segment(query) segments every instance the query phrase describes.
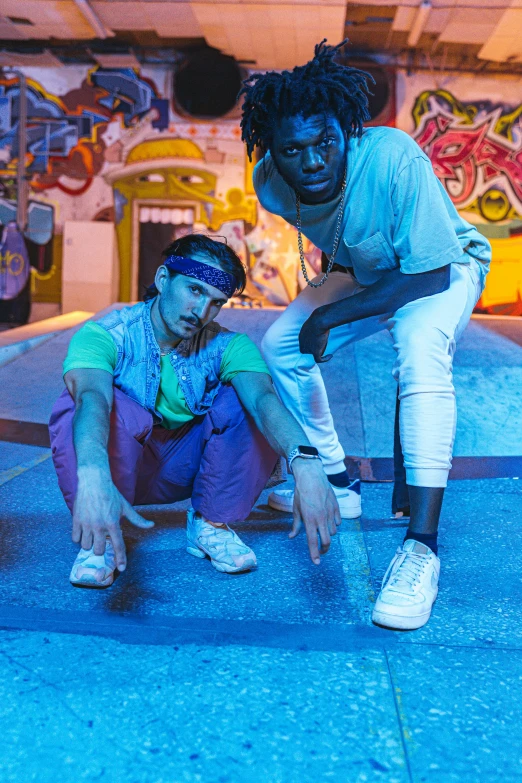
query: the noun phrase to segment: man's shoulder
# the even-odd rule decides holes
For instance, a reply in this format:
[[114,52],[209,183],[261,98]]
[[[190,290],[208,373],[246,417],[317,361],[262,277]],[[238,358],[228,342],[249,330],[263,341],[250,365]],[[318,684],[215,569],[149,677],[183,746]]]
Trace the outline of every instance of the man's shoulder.
[[409,163],[413,158],[428,158],[414,139],[407,133],[399,129],[385,126],[377,126],[365,128],[359,142],[360,151],[380,160],[385,158],[399,165]]
[[253,185],[258,199],[262,206],[270,212],[277,214],[285,214],[286,211],[293,209],[295,204],[292,190],[285,182],[279,173],[269,151],[256,165],[253,174]]
[[267,152],[256,164],[253,171],[253,179],[254,187],[261,185],[267,181],[277,173],[277,171],[274,165],[270,152]]
[[136,304],[122,307],[117,306],[99,319],[96,323],[107,330],[112,329],[121,324],[128,326],[133,322],[139,320],[143,315],[144,310],[148,305],[144,302],[139,302]]
[[192,337],[189,344],[191,351],[198,352],[208,348],[220,346],[220,349],[224,349],[229,342],[235,337],[236,333],[226,328],[216,321],[211,321]]
[[213,320],[204,326],[200,332],[210,336],[215,335],[221,333],[225,333],[236,334],[221,324],[217,321]]

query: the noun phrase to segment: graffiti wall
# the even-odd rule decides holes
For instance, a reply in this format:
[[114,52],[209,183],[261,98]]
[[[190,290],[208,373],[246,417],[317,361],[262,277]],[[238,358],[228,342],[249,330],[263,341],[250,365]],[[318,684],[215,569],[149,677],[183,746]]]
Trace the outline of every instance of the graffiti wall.
[[[30,177],[29,225],[26,234],[30,251],[32,296],[35,301],[60,302],[62,238],[66,221],[112,221],[117,239],[119,270],[119,298],[124,301],[137,299],[151,279],[162,250],[173,238],[194,230],[224,236],[242,258],[248,270],[247,296],[259,303],[286,304],[294,298],[303,282],[300,276],[294,229],[263,210],[256,200],[251,183],[252,166],[246,158],[237,121],[193,123],[175,115],[170,99],[171,75],[166,69],[112,70],[66,67],[59,69],[26,69],[28,96],[27,171]],[[0,80],[0,213],[16,210],[15,174],[18,155],[19,86],[16,80]],[[312,246],[306,248],[310,272],[320,268],[320,254]]]
[[[24,69],[28,80],[27,172],[30,178],[29,220],[26,235],[31,271],[30,285],[34,301],[61,302],[63,232],[66,221],[100,221],[113,223],[117,246],[117,295],[123,302],[139,298],[145,285],[150,283],[164,247],[174,238],[190,231],[203,231],[226,237],[248,268],[247,296],[256,303],[285,305],[292,300],[303,286],[294,229],[261,208],[252,189],[250,165],[241,142],[238,121],[190,122],[176,115],[171,101],[172,73],[163,67],[123,70],[64,66],[57,69]],[[517,80],[452,77],[437,80],[434,76],[397,74],[397,125],[411,134],[432,160],[434,169],[457,208],[492,241],[494,252],[492,270],[479,308],[486,312],[522,314],[522,152],[521,107]],[[0,79],[0,222],[6,224],[16,213],[15,173],[18,156],[19,89],[16,79]],[[320,254],[311,244],[305,247],[309,273],[320,270]]]
[[430,158],[436,173],[458,210],[484,234],[490,239],[493,247],[493,260],[486,288],[477,309],[489,313],[522,315],[522,141],[520,89],[515,80],[506,77],[501,80],[447,77],[437,82],[431,77],[398,75],[400,100],[397,124],[412,135]]

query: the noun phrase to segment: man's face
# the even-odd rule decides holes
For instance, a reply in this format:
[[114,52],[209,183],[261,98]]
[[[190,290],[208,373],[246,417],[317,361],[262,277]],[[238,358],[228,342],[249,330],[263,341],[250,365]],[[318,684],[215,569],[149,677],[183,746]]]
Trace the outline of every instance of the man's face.
[[285,181],[298,192],[303,202],[309,204],[316,204],[328,201],[335,197],[340,191],[346,164],[346,138],[337,119],[332,116],[314,115],[307,118],[298,115],[292,117],[282,118],[277,125],[272,142],[271,153],[276,166]]
[[[158,309],[167,338],[173,339],[189,339],[213,320],[227,301],[227,297],[218,289],[204,282],[178,273],[171,277],[166,267],[160,267],[156,275],[156,285],[160,294],[158,301]],[[220,267],[216,261],[200,254],[192,253],[191,258],[211,266]]]

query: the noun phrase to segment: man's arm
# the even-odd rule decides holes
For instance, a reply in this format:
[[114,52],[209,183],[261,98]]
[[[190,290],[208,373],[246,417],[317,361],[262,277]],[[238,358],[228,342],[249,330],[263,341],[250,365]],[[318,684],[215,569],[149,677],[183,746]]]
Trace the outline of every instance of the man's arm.
[[317,362],[326,361],[331,357],[323,357],[323,353],[326,348],[329,330],[338,326],[366,318],[394,312],[410,302],[425,297],[435,295],[448,289],[450,281],[450,264],[440,268],[416,274],[404,274],[399,269],[386,272],[381,279],[369,286],[365,290],[350,297],[317,308],[303,325],[299,339],[301,353],[312,354]]
[[[320,560],[318,537],[321,541],[321,552],[325,553],[329,548],[331,535],[335,535],[337,526],[341,521],[337,501],[319,460],[313,459],[296,458],[292,462],[292,468],[295,480],[294,523],[290,537],[296,537],[304,521],[310,554],[313,563],[319,564]],[[240,372],[232,379],[232,384],[246,410],[253,418],[257,426],[275,451],[286,458],[297,445],[311,445],[300,425],[284,407],[275,393],[270,376],[266,373],[252,372]]]
[[113,483],[109,465],[108,446],[110,427],[110,416],[113,400],[113,379],[110,372],[96,369],[75,369],[66,373],[64,380],[75,403],[75,413],[73,421],[73,439],[77,462],[78,487],[73,510],[73,523],[72,538],[75,543],[81,543],[82,548],[87,549],[94,545],[94,554],[100,555],[105,552],[106,536],[110,537],[113,544],[118,570],[123,571],[126,565],[126,553],[119,522],[123,516],[138,527],[152,527],[153,523],[143,519],[122,496]]

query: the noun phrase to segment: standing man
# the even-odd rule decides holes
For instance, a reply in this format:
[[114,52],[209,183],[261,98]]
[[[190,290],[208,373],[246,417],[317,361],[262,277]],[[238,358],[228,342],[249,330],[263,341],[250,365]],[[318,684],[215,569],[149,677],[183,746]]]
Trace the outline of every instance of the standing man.
[[[349,492],[343,452],[336,434],[318,364],[329,359],[336,349],[383,329],[390,330],[396,353],[393,375],[398,383],[400,403],[400,436],[404,455],[411,515],[409,528],[386,573],[373,612],[374,622],[396,629],[415,629],[427,623],[437,594],[440,562],[437,556],[437,528],[452,455],[456,418],[455,395],[452,379],[452,362],[456,341],[466,325],[483,288],[490,260],[490,244],[474,227],[461,218],[434,173],[429,159],[406,133],[388,127],[362,128],[368,116],[367,74],[334,61],[340,46],[328,47],[323,40],[310,63],[290,71],[255,74],[245,83],[242,128],[249,156],[257,147],[264,156],[254,170],[254,186],[262,206],[297,227],[302,268],[308,285],[266,334],[262,348],[284,406],[299,420],[311,443],[316,446],[343,510],[342,496]],[[327,272],[311,280],[307,278],[302,245],[302,233],[330,257]],[[289,501],[289,490],[275,491],[270,501],[278,507]]]
[[55,404],[50,423],[52,453],[60,487],[72,515],[72,539],[82,546],[69,576],[72,585],[101,588],[112,585],[115,570],[124,571],[127,558],[120,523],[122,517],[140,528],[153,526],[133,509],[133,504],[171,503],[191,497],[192,506],[187,515],[187,552],[199,558],[209,557],[216,570],[232,574],[256,567],[256,555],[228,526],[246,518],[274,469],[278,454],[285,456],[296,481],[292,538],[305,524],[311,558],[317,565],[340,521],[338,506],[315,449],[310,444],[303,430],[281,404],[259,351],[246,335],[231,332],[213,321],[230,296],[243,290],[247,278],[239,257],[225,244],[202,235],[187,235],[170,245],[143,302],[108,314],[97,322],[88,322],[72,339],[64,365],[65,390]]

